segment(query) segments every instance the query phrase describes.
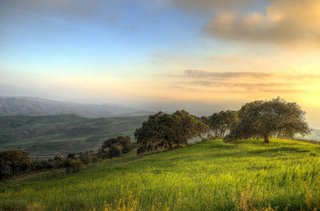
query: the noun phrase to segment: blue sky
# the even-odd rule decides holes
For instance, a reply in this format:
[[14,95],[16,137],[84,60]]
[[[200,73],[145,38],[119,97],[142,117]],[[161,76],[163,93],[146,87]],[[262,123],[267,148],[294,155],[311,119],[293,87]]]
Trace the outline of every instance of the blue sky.
[[84,102],[105,103],[109,102],[134,105],[146,108],[171,110],[185,108],[196,114],[207,114],[222,108],[231,109],[238,109],[241,104],[255,99],[268,99],[279,96],[291,101],[296,101],[308,111],[308,120],[314,125],[320,128],[320,101],[316,100],[320,93],[319,59],[320,55],[320,0],[241,0],[197,0],[125,0],[121,1],[111,0],[1,0],[0,8],[0,95],[25,95]]
[[77,68],[108,65],[113,66],[121,65],[122,63],[131,64],[142,62],[158,50],[165,50],[171,48],[180,43],[191,43],[197,34],[203,21],[199,18],[195,19],[174,8],[162,6],[151,6],[136,2],[121,4],[117,3],[103,4],[91,9],[83,9],[85,14],[64,14],[62,10],[53,10],[49,7],[45,7],[40,10],[29,8],[23,8],[21,4],[11,1],[3,2],[1,23],[2,27],[1,34],[1,43],[3,43],[1,53],[1,63],[16,71],[36,70],[40,71],[48,66],[67,71],[78,71]]

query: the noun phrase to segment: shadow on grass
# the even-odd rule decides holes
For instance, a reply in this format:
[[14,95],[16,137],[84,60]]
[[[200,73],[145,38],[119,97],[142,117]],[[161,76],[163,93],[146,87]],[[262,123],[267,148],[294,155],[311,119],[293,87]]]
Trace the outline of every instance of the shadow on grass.
[[285,155],[286,154],[295,154],[306,153],[310,152],[309,150],[296,148],[292,147],[279,147],[275,148],[271,148],[263,149],[248,151],[240,150],[227,152],[225,151],[218,152],[207,156],[209,160],[210,159],[218,158],[239,157],[268,157],[281,156],[281,154]]
[[248,154],[253,155],[270,154],[285,152],[288,153],[302,153],[309,152],[309,150],[302,149],[291,147],[279,147],[277,148],[266,149],[260,150],[256,150],[248,152]]
[[237,147],[237,144],[226,144],[220,143],[222,144],[216,144],[210,147],[210,149],[220,149],[218,150],[222,149],[220,150],[227,149],[225,150],[233,149]]

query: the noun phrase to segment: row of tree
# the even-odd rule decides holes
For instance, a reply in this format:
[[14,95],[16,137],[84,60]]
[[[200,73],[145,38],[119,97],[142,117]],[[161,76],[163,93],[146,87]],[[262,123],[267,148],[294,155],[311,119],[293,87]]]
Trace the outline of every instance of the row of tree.
[[232,141],[251,138],[263,138],[265,143],[269,143],[269,137],[280,137],[293,138],[296,133],[303,135],[308,134],[310,130],[305,120],[305,113],[297,103],[290,103],[280,98],[277,98],[269,101],[256,101],[246,104],[238,111],[227,110],[212,114],[211,116],[198,118],[183,110],[170,114],[160,112],[154,115],[149,116],[148,120],[142,123],[142,127],[135,131],[135,136],[138,146],[137,153],[139,154],[156,150],[170,149],[184,145],[188,145],[188,141],[192,138],[198,136],[202,137],[201,134],[206,134],[215,138],[221,138],[227,141]]
[[76,153],[69,153],[66,157],[60,156],[56,156],[53,158],[45,160],[32,160],[31,156],[26,152],[19,149],[11,150],[0,152],[0,180],[23,173],[26,173],[36,171],[50,170],[54,169],[65,168],[67,173],[74,173],[79,171],[82,166],[90,163],[94,163],[106,159],[116,157],[129,152],[136,147],[128,136],[117,136],[119,137],[109,139],[104,141],[100,149],[95,152],[91,150],[91,151],[82,152]]

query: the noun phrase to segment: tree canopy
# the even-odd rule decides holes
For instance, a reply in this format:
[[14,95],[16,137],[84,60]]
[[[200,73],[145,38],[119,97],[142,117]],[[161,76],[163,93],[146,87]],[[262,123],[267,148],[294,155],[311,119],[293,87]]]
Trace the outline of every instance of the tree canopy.
[[204,121],[207,123],[210,128],[211,131],[213,131],[215,137],[218,138],[224,138],[226,134],[227,131],[231,129],[231,128],[238,120],[238,112],[236,111],[226,110],[228,111],[222,111],[217,113],[213,113],[211,116],[207,117],[203,117]]
[[17,150],[13,150],[5,151],[0,153],[0,176],[1,178],[3,174],[4,175],[7,170],[10,170],[11,174],[12,175],[16,175],[18,171],[22,171],[30,167],[32,163],[31,158],[28,153],[19,149],[15,149]]
[[106,157],[113,157],[118,156],[123,153],[127,153],[131,150],[132,146],[131,139],[129,136],[119,136],[115,138],[111,138],[105,141],[104,142],[101,148],[101,150],[103,153],[104,154],[108,156]]
[[188,144],[188,140],[199,135],[208,131],[209,129],[207,125],[198,118],[189,114],[187,111],[182,110],[176,112],[172,114],[167,114],[162,112],[158,112],[157,114],[149,116],[147,121],[143,122],[142,127],[137,129],[135,132],[135,136],[137,140],[138,147],[138,153],[143,153],[141,152],[156,150],[160,147],[167,149],[171,149],[175,146],[186,145]]
[[277,98],[269,101],[256,101],[249,103],[245,104],[239,111],[239,119],[238,123],[233,126],[227,139],[242,139],[256,137],[260,137],[264,138],[264,143],[269,143],[269,136],[276,136],[292,138],[295,134],[299,134],[304,135],[309,133],[309,129],[308,125],[305,121],[305,113],[297,103],[293,103],[287,102],[283,99]]

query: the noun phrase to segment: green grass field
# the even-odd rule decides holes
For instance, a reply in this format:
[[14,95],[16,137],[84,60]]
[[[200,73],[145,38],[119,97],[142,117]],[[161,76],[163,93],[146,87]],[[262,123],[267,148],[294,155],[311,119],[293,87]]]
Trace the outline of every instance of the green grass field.
[[39,173],[16,179],[0,184],[0,207],[4,210],[10,209],[51,210],[312,210],[316,208],[320,209],[320,145],[290,140],[272,139],[271,144],[264,144],[253,140],[235,144],[225,143],[221,141],[206,141],[202,143],[170,151],[141,156],[137,156],[133,153],[125,157],[105,161],[84,167],[81,172],[67,176],[62,170]]

